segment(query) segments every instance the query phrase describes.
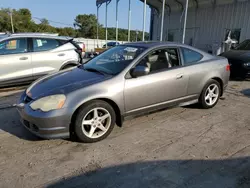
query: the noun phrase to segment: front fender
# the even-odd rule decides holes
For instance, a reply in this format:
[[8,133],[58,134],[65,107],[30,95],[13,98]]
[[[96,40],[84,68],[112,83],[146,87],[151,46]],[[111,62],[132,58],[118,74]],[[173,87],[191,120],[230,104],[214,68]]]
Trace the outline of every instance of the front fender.
[[[67,104],[68,108],[72,109],[71,110],[72,115],[79,107],[88,102],[93,100],[100,99],[106,99],[114,102],[118,107],[120,111],[121,115],[124,114],[124,101],[123,88],[124,84],[121,84],[121,82],[116,81],[112,79],[107,81],[106,81],[96,84],[91,85],[80,89],[68,94],[67,99],[68,99]],[[116,82],[118,84],[113,84]]]

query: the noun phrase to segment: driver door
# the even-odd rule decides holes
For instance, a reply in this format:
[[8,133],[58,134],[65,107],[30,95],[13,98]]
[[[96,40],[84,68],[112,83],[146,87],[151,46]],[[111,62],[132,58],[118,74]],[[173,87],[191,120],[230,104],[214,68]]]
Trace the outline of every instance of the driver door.
[[135,78],[129,78],[125,80],[125,88],[124,92],[125,102],[125,107],[126,113],[136,112],[141,110],[145,110],[151,107],[156,107],[173,100],[183,97],[187,94],[188,79],[188,75],[185,75],[184,68],[181,63],[178,48],[168,48],[152,51],[135,66],[141,65],[148,66],[150,70],[150,74]]

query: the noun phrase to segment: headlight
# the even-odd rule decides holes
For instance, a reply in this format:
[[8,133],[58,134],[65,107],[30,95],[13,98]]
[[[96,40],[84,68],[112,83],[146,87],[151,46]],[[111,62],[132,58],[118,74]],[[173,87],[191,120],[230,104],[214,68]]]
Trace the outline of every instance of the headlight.
[[250,62],[246,63],[244,63],[245,68],[246,67],[250,67]]
[[65,102],[66,98],[66,96],[64,95],[53,95],[51,96],[45,97],[37,100],[30,104],[30,107],[34,110],[40,110],[46,112],[53,110],[60,109],[62,108]]

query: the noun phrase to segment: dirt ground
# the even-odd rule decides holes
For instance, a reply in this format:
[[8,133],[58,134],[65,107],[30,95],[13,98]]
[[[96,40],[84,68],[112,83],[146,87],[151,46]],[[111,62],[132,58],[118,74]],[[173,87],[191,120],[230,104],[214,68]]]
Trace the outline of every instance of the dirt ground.
[[0,92],[0,187],[61,187],[134,187],[211,187],[215,188],[236,187],[250,188],[250,81],[231,81],[225,94],[225,98],[219,102],[215,108],[207,110],[201,110],[197,106],[179,107],[127,120],[122,128],[116,127],[109,137],[103,141],[92,144],[84,144],[66,140],[42,140],[29,133],[20,123],[17,111],[9,105],[16,103],[20,95],[20,90]]

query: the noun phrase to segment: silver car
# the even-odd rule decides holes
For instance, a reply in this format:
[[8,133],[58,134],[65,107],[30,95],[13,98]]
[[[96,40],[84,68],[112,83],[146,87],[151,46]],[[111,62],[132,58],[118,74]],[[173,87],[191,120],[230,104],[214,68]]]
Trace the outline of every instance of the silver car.
[[63,69],[78,65],[81,60],[81,50],[79,46],[75,44],[71,38],[61,37],[53,35],[46,34],[32,33],[19,33],[21,34],[0,35],[0,87],[1,87],[19,84],[23,84],[26,82],[30,82],[40,77],[48,74],[57,72]]
[[75,134],[81,142],[94,142],[102,140],[110,134],[116,123],[120,127],[125,117],[138,114],[178,105],[183,106],[198,103],[204,108],[211,108],[215,106],[228,84],[230,69],[227,59],[222,57],[216,57],[194,48],[182,44],[170,43],[148,42],[150,43],[131,43],[117,46],[104,52],[83,65],[48,76],[41,79],[32,84],[23,94],[17,107],[24,125],[29,130],[36,135],[47,139],[55,138],[68,137]]

